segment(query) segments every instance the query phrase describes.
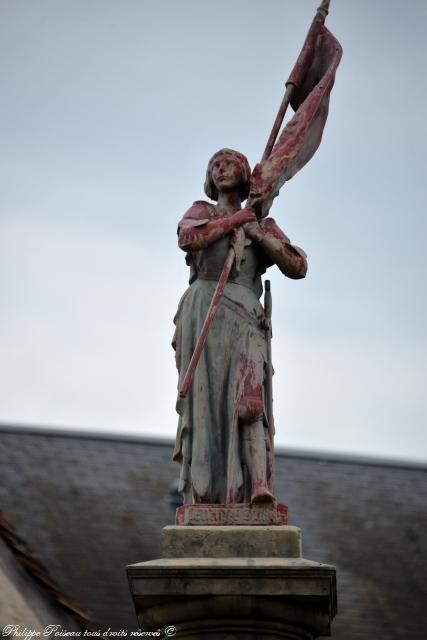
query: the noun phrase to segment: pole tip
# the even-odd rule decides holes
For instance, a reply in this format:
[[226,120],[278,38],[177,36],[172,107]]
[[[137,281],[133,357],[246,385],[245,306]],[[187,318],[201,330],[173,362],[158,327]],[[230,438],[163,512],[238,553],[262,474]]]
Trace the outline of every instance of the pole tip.
[[330,0],[322,0],[321,4],[318,8],[317,11],[319,11],[323,13],[325,17],[328,15],[329,10]]

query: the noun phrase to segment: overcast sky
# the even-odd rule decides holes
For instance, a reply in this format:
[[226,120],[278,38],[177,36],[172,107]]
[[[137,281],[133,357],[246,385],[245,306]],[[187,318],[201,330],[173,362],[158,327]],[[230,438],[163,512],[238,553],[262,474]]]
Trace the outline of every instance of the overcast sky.
[[[202,198],[206,163],[214,151],[226,145],[244,152],[252,165],[259,160],[291,70],[319,0],[218,0],[214,3],[203,0],[40,0],[0,1],[0,189],[0,422],[108,430],[173,437],[176,430],[175,402],[177,377],[171,345],[174,312],[187,283],[187,268],[176,242],[176,224],[193,200]],[[275,267],[269,271],[273,294],[276,442],[282,446],[427,460],[426,313],[426,60],[427,3],[423,0],[332,0],[327,24],[343,45],[344,55],[337,76],[323,142],[311,162],[285,186],[271,213],[290,238],[309,254],[309,271],[305,281],[286,280]]]

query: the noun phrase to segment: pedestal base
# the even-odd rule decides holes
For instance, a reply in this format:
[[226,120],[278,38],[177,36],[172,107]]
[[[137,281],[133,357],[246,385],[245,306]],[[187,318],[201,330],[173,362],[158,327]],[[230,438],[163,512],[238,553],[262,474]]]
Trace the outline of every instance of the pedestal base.
[[336,584],[334,567],[301,558],[301,538],[299,528],[286,526],[266,527],[190,527],[174,526],[163,529],[162,559],[131,565],[127,568],[129,583],[141,629],[152,632],[160,630],[160,638],[174,637],[183,640],[243,640],[312,639],[322,635],[330,635],[330,623],[336,612]]
[[245,558],[260,557],[281,558],[300,558],[302,554],[301,530],[293,526],[270,526],[266,527],[240,526],[193,526],[189,527],[177,526],[166,526],[162,531],[162,557],[167,558]]

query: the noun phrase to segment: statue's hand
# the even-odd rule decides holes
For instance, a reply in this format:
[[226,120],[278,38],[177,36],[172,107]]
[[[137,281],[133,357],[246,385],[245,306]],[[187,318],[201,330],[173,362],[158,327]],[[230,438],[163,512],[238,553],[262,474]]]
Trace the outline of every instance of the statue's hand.
[[236,227],[245,225],[249,223],[257,222],[257,219],[252,209],[245,208],[232,215],[234,225],[232,225]]
[[263,236],[262,228],[261,228],[258,220],[256,216],[252,210],[252,216],[250,220],[243,225],[244,230],[246,235],[253,240],[260,242]]

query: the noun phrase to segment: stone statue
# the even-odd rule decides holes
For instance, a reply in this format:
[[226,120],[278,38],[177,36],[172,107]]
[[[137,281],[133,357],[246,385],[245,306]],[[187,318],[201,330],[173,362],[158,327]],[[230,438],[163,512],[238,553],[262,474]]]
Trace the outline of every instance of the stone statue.
[[[179,420],[174,459],[181,464],[179,489],[185,504],[234,505],[238,503],[274,503],[273,432],[272,418],[266,407],[266,384],[271,366],[268,357],[269,326],[260,299],[263,289],[261,277],[270,266],[277,265],[285,276],[295,279],[304,278],[308,269],[305,252],[293,245],[273,219],[267,216],[272,203],[281,188],[313,155],[320,143],[328,112],[329,96],[341,54],[340,45],[323,25],[328,3],[324,0],[317,13],[303,49],[287,84],[287,90],[261,162],[251,171],[245,155],[230,149],[222,149],[214,154],[208,163],[204,193],[214,202],[196,201],[178,223],[179,247],[186,252],[186,261],[190,268],[190,285],[181,300],[175,319],[176,329],[173,341],[179,375],[179,388],[188,387],[177,404]],[[296,112],[275,143],[288,103]],[[196,350],[198,361],[191,358]]]
[[179,223],[179,245],[187,254],[187,262],[190,266],[190,285],[182,299],[175,319],[176,329],[174,340],[177,366],[180,374],[185,373],[208,310],[210,302],[225,261],[232,231],[242,225],[246,236],[239,272],[234,264],[223,293],[221,302],[194,375],[191,391],[180,419],[174,459],[181,462],[181,489],[185,503],[225,503],[270,501],[274,499],[269,487],[271,476],[268,453],[272,449],[267,426],[263,390],[267,360],[266,337],[263,308],[259,300],[262,292],[261,276],[270,265],[276,264],[285,275],[291,278],[303,278],[308,267],[304,251],[293,246],[271,217],[259,222],[252,209],[241,209],[241,202],[248,197],[250,172],[247,158],[236,151],[223,149],[214,154],[208,165],[205,186],[205,193],[218,203],[214,205],[204,201],[195,202]]
[[[305,252],[293,245],[268,212],[281,187],[309,161],[320,143],[328,112],[329,97],[341,53],[341,46],[324,26],[330,0],[322,0],[287,84],[286,91],[260,163],[251,171],[246,157],[234,149],[219,149],[208,162],[205,184],[207,200],[195,201],[178,224],[178,243],[190,268],[190,283],[179,304],[175,319],[176,330],[173,341],[179,375],[177,409],[179,421],[174,457],[181,465],[179,488],[185,503],[176,509],[175,524],[162,530],[162,558],[128,566],[128,577],[140,628],[189,640],[200,637],[210,640],[232,640],[313,639],[330,634],[331,621],[337,611],[336,568],[302,557],[301,529],[288,525],[288,507],[275,500],[274,473],[271,344],[271,296],[269,280],[261,280],[267,269],[276,265],[285,276],[295,279],[304,278],[308,267]],[[295,113],[280,133],[288,103]]]

